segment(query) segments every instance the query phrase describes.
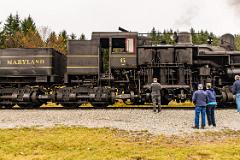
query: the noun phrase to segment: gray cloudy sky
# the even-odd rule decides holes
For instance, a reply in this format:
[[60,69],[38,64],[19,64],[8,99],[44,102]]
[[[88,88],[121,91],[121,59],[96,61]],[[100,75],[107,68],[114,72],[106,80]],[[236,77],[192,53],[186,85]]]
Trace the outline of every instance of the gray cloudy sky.
[[192,27],[196,29],[206,29],[220,35],[227,32],[236,34],[240,34],[240,10],[238,14],[238,8],[240,8],[240,0],[67,0],[6,0],[2,0],[0,10],[0,21],[4,22],[6,18],[9,14],[18,12],[21,18],[27,17],[30,14],[34,19],[38,27],[39,26],[47,26],[53,30],[58,32],[64,29],[66,29],[69,34],[73,32],[77,34],[85,33],[89,37],[92,31],[116,31],[119,25],[131,31],[146,32],[150,31],[154,27],[160,30],[172,28],[175,30],[187,31]]

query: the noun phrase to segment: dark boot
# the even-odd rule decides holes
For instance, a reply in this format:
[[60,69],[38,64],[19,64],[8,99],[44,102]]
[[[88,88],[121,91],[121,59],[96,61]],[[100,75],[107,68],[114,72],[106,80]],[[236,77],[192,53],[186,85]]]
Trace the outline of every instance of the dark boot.
[[199,127],[195,126],[191,127],[194,129],[199,129]]
[[161,112],[162,108],[161,110],[161,105],[158,105],[158,112]]
[[153,103],[153,112],[157,112],[157,108],[155,103]]

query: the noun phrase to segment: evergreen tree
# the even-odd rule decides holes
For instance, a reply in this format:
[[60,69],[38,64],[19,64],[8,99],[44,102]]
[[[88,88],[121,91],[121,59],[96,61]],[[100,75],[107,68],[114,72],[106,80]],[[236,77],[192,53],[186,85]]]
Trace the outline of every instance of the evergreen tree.
[[84,34],[82,33],[80,36],[79,40],[86,40],[86,38]]
[[63,30],[63,31],[59,33],[59,37],[63,37],[62,38],[65,44],[67,42],[68,38],[68,36],[66,30]]
[[14,17],[12,14],[10,14],[6,21],[6,23],[4,25],[3,32],[5,36],[13,36],[16,32],[20,31],[20,24],[21,22],[18,14],[17,13]]
[[46,41],[47,45],[47,47],[52,48],[54,48],[54,43],[55,45],[57,41],[57,37],[55,32],[51,32],[49,35],[49,36]]
[[212,38],[212,45],[215,46],[219,46],[220,44],[220,38],[215,35],[211,32],[210,33],[209,37]]
[[66,54],[67,50],[67,46],[68,36],[66,31],[64,29],[61,33],[60,31],[57,42],[57,47],[56,48],[62,53]]
[[35,23],[29,14],[28,18],[25,18],[21,23],[21,32],[22,36],[20,40],[22,47],[27,48],[33,48],[44,47],[44,43],[36,27]]
[[[192,36],[192,40],[193,44],[199,45],[200,44],[206,44],[210,41],[208,40],[212,40],[212,45],[218,46],[220,43],[219,37],[210,32],[201,30],[200,32],[196,32],[192,27],[190,30],[190,32]],[[154,26],[150,33],[151,41],[152,39],[152,44],[158,44],[162,43],[167,44],[175,44],[174,36],[177,34],[177,31],[173,31],[172,29],[168,30],[165,29],[161,34],[158,30],[157,32]]]
[[159,31],[157,34],[157,32],[155,28],[156,27],[153,27],[150,33],[151,38],[152,42],[152,44],[158,44],[160,35]]
[[152,42],[152,44],[174,44],[175,42],[175,40],[173,38],[174,33],[172,29],[168,30],[164,30],[163,33],[158,32],[160,31],[155,31],[157,30],[153,27],[153,28],[150,33],[151,38]]
[[[4,38],[2,28],[0,28],[0,48],[4,48]],[[2,23],[3,22],[0,22],[0,26]]]
[[175,40],[173,38],[173,32],[170,28],[170,30],[164,30],[163,35],[161,37],[161,41],[159,42],[169,44],[174,44],[175,42]]
[[14,17],[12,14],[10,14],[7,19],[4,25],[2,33],[2,39],[3,47],[6,48],[4,47],[10,48],[14,48],[21,47],[21,45],[19,41],[19,35],[20,29],[21,31],[20,24],[21,22],[18,14],[17,13]]
[[193,44],[197,44],[198,42],[198,38],[197,34],[193,28],[191,28],[190,31],[192,38],[192,40]]
[[77,36],[75,35],[77,34],[72,33],[70,36],[70,40],[75,40]]
[[68,53],[67,52],[67,40],[66,38],[68,37],[66,31],[63,31],[59,33],[58,36],[57,36],[55,32],[51,32],[47,40],[47,47],[52,48],[53,48],[64,54]]
[[30,31],[36,32],[36,26],[33,20],[29,14],[28,18],[25,18],[21,23],[21,30],[24,34],[28,34],[26,33]]

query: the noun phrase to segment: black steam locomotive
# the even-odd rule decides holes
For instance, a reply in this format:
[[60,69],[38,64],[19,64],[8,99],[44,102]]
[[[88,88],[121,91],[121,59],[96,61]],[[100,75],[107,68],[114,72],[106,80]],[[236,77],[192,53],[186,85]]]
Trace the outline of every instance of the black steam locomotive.
[[166,44],[153,44],[148,36],[134,32],[128,32],[124,30],[121,32],[93,32],[91,40],[70,40],[68,43],[68,53],[66,56],[53,49],[45,48],[23,49],[24,48],[4,49],[0,49],[0,106],[6,108],[11,108],[16,104],[23,108],[38,107],[50,101],[61,104],[65,107],[78,107],[81,103],[90,102],[93,106],[100,107],[111,105],[118,99],[136,104],[143,104],[147,102],[151,102],[150,87],[153,78],[157,78],[162,86],[162,104],[167,104],[172,100],[179,102],[183,102],[191,98],[191,94],[197,84],[211,82],[217,91],[218,100],[221,102],[233,102],[233,96],[229,88],[233,82],[233,76],[240,73],[240,52],[235,51],[234,42],[234,38],[231,34],[226,34],[221,37],[221,46],[212,46],[211,44],[201,45],[193,45],[190,33],[183,32],[178,34],[176,38],[176,44],[172,45]]

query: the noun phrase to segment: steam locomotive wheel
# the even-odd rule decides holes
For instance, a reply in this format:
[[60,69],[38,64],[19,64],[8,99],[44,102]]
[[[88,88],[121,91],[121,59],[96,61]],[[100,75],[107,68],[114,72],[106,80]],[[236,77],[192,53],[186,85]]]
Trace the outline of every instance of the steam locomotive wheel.
[[137,105],[144,105],[145,103],[145,99],[135,99],[134,103],[132,104]]
[[1,105],[0,108],[5,109],[10,109],[14,107],[14,104],[8,104],[6,105]]

